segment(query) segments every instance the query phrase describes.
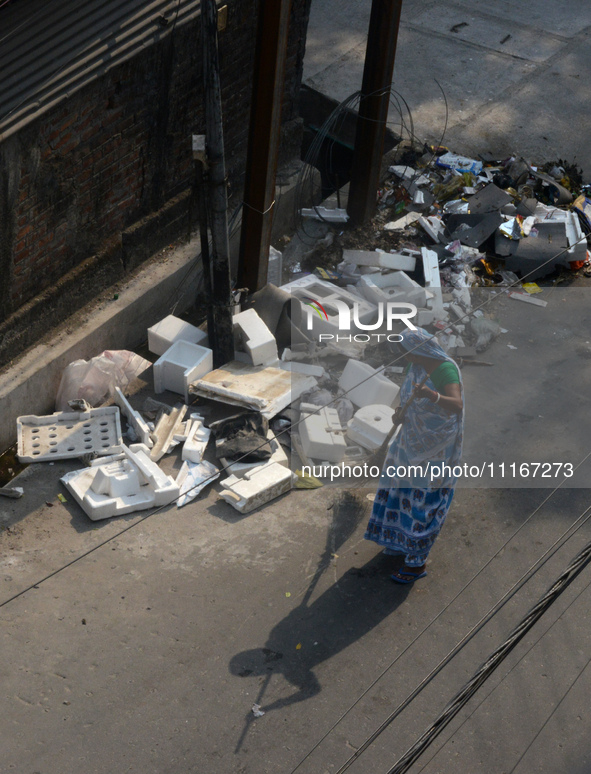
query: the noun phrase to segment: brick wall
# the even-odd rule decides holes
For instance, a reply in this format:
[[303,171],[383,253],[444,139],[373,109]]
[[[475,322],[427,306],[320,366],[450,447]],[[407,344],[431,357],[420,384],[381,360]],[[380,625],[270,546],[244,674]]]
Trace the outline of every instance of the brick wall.
[[[3,279],[0,288],[0,320],[5,320],[91,257],[93,267],[109,267],[101,282],[114,281],[128,269],[120,235],[143,218],[144,223],[175,197],[186,207],[190,199],[178,196],[191,185],[193,170],[189,135],[204,132],[202,100],[200,30],[199,19],[174,30],[165,40],[117,67],[0,144],[0,272]],[[247,141],[256,22],[256,3],[251,0],[228,0],[228,27],[220,35],[219,44],[227,169],[233,191],[241,189]],[[293,0],[283,118],[285,126],[296,118],[310,0]],[[70,287],[72,311],[88,299],[75,297]],[[298,155],[299,149],[293,142],[287,154]]]

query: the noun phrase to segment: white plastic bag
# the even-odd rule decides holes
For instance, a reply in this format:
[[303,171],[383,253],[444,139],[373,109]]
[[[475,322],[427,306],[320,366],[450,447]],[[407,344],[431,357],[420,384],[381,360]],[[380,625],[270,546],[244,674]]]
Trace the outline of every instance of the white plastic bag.
[[56,403],[56,411],[66,411],[70,410],[68,402],[75,399],[84,399],[93,407],[99,406],[109,397],[114,395],[115,387],[119,387],[124,391],[130,382],[149,367],[151,363],[135,353],[124,350],[107,350],[89,361],[77,360],[69,364],[64,371],[57,394]]

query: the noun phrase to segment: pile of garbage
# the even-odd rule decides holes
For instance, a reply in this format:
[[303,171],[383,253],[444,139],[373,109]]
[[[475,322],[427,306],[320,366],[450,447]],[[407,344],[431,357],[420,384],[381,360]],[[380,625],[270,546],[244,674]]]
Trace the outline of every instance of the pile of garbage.
[[[461,363],[474,362],[503,329],[471,304],[472,287],[495,287],[517,300],[542,306],[534,280],[562,268],[588,270],[587,235],[591,233],[591,205],[587,187],[562,165],[541,170],[516,157],[499,164],[460,157],[442,148],[392,165],[379,195],[378,213],[371,228],[397,237],[395,249],[343,249],[334,268],[302,273],[283,285],[269,284],[253,295],[233,317],[235,359],[215,369],[206,331],[170,314],[147,330],[149,350],[158,358],[154,364],[130,352],[105,352],[89,361],[75,361],[64,372],[54,415],[18,417],[18,458],[25,463],[82,457],[86,465],[60,479],[91,520],[103,519],[174,502],[180,507],[221,476],[219,495],[240,513],[248,513],[295,487],[322,486],[315,471],[362,464],[384,449],[392,433],[403,367],[391,364],[391,332],[415,324],[436,333],[442,346]],[[183,401],[173,405],[148,398],[140,411],[133,408],[125,393],[134,378],[153,367],[154,392],[179,394]],[[324,207],[307,210],[304,216],[333,223],[341,230],[347,214],[339,208]],[[165,455],[180,451],[181,468],[173,478],[159,464]],[[270,264],[276,284],[281,282],[281,253],[272,249]],[[208,421],[208,401],[223,409],[221,419]],[[292,472],[291,452],[296,454],[302,469]]]

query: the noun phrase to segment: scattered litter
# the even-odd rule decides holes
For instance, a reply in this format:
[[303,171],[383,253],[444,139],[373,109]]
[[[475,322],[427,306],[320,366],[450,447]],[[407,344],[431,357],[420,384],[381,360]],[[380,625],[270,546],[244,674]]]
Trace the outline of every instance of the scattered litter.
[[63,494],[59,493],[57,495],[57,499],[62,503],[66,503],[67,501],[67,500]]
[[484,317],[479,317],[470,321],[470,327],[473,333],[476,337],[475,347],[477,354],[488,348],[493,341],[501,332],[501,328],[499,324],[494,321]]
[[541,293],[543,292],[543,289],[539,287],[536,283],[530,282],[522,284],[523,289],[530,295]]
[[188,423],[187,436],[183,446],[182,455],[182,459],[194,463],[199,463],[202,459],[211,434],[211,430],[205,427],[201,417],[195,418],[192,416]]
[[154,445],[150,435],[150,431],[148,425],[139,413],[133,409],[119,387],[115,387],[115,393],[114,398],[115,402],[126,417],[130,426],[133,430],[137,440],[150,448]]
[[507,347],[512,350],[517,350],[517,347],[513,345],[509,344],[508,343]]
[[150,460],[157,461],[163,456],[171,450],[176,443],[173,437],[178,433],[184,418],[187,408],[186,404],[173,408],[170,414],[162,413],[156,425],[153,435],[154,445],[150,452]]
[[483,165],[481,161],[478,161],[449,152],[437,158],[435,162],[437,166],[461,172],[468,172],[477,175],[482,171]]
[[211,349],[184,341],[178,340],[168,348],[164,354],[155,362],[153,368],[155,393],[160,393],[167,390],[183,395],[186,403],[188,403],[188,390],[190,383],[211,371],[213,367],[213,353]]
[[268,419],[255,410],[234,415],[210,424],[210,428],[216,435],[216,456],[233,459],[245,456],[255,461],[268,460],[272,453],[270,443],[266,440],[269,429]]
[[260,709],[260,705],[256,703],[254,703],[251,709],[252,712],[255,717],[261,717],[266,713]]
[[113,396],[116,385],[124,390],[132,380],[136,378],[151,366],[150,362],[132,352],[124,350],[107,350],[89,361],[77,360],[71,363],[66,367],[62,376],[56,399],[56,410],[61,411],[67,411],[70,400],[81,399],[86,401],[92,406],[98,406],[108,398]]
[[0,490],[0,496],[14,499],[18,499],[24,495],[24,489],[21,487],[2,487]]
[[295,487],[297,489],[314,489],[319,488],[323,486],[323,482],[314,476],[310,474],[306,473],[301,470],[296,470],[297,482],[296,480]]
[[205,486],[212,482],[219,477],[220,473],[219,469],[211,463],[206,461],[195,463],[185,460],[182,465],[177,476],[176,483],[179,488],[179,495],[177,501],[177,507],[179,508],[191,501],[203,490]]
[[542,307],[547,307],[547,302],[540,299],[533,298],[529,295],[516,292],[509,293],[509,297],[514,299]]
[[344,436],[344,430],[342,426],[336,409],[327,406],[319,409],[311,404],[302,403],[300,407],[301,413],[301,421],[299,427],[299,433],[305,455],[310,458],[336,463],[343,459],[347,445]]
[[384,230],[390,231],[397,230],[401,230],[412,224],[418,220],[422,213],[416,212],[410,212],[395,221],[388,222],[383,226]]

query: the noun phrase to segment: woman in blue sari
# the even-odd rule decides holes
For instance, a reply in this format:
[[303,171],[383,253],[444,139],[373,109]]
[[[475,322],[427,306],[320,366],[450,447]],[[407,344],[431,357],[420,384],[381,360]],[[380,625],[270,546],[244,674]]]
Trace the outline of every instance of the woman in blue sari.
[[[401,334],[405,358],[409,363],[400,395],[402,409],[408,404],[401,428],[396,435],[386,458],[365,538],[383,546],[385,555],[403,555],[405,564],[390,576],[396,583],[407,584],[426,576],[425,566],[429,552],[444,522],[453,498],[456,480],[451,471],[460,461],[462,450],[464,408],[462,381],[458,367],[430,334],[420,328],[414,331],[407,330]],[[417,390],[415,398],[409,403],[413,390]]]

